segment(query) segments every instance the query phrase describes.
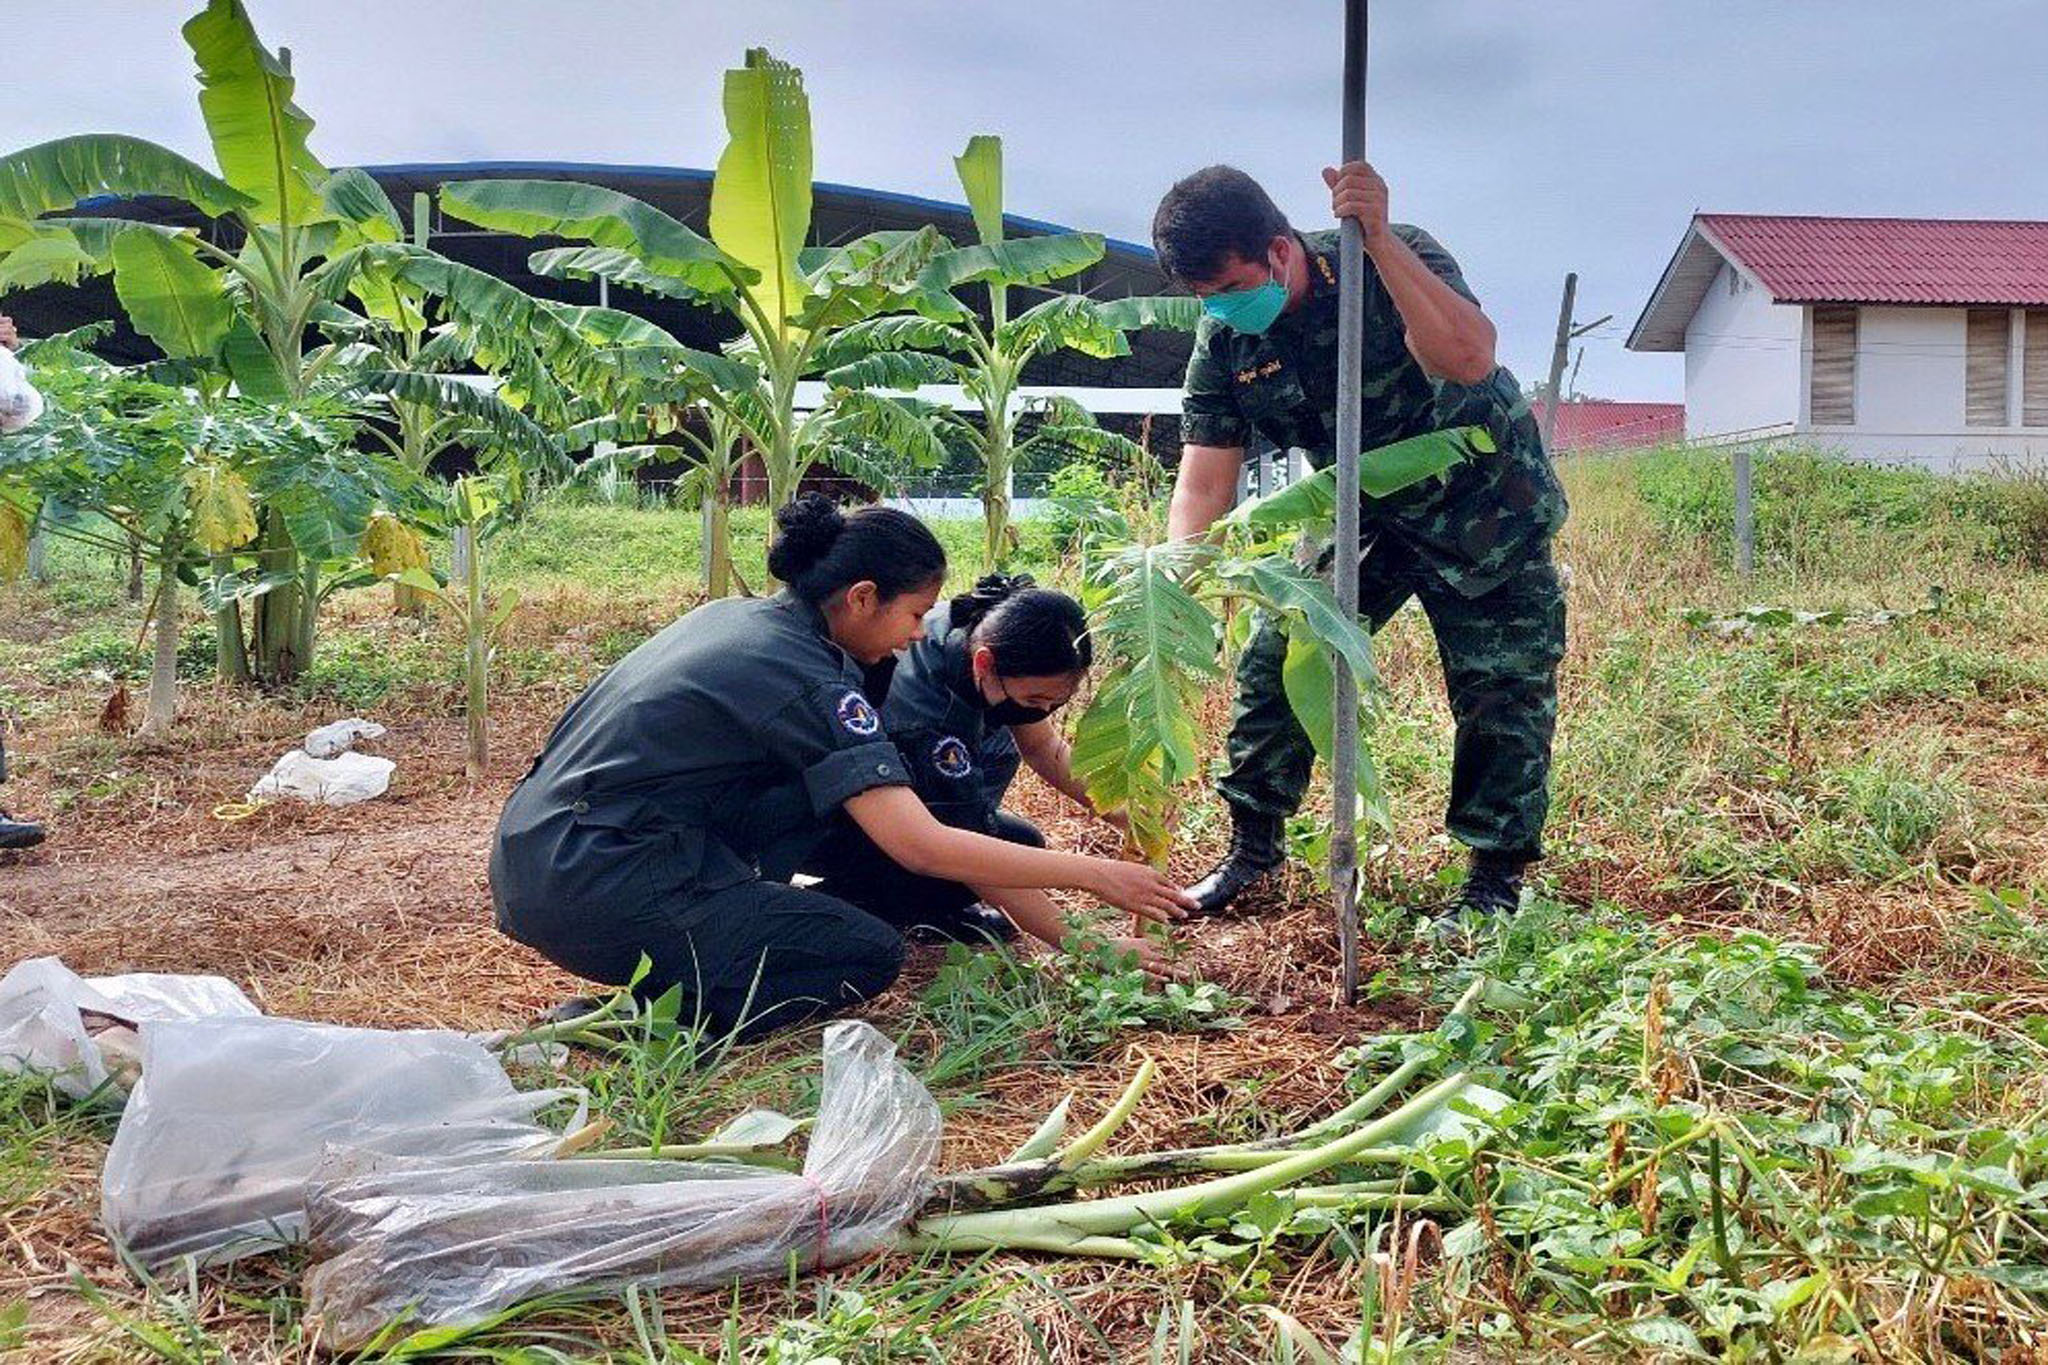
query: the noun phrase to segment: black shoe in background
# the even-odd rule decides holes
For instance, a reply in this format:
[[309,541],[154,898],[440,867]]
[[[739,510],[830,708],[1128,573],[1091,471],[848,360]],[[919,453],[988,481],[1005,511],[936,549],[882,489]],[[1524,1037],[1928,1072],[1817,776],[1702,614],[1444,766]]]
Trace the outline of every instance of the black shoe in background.
[[18,850],[30,848],[40,844],[45,840],[46,832],[42,825],[31,821],[16,820],[0,811],[0,850]]

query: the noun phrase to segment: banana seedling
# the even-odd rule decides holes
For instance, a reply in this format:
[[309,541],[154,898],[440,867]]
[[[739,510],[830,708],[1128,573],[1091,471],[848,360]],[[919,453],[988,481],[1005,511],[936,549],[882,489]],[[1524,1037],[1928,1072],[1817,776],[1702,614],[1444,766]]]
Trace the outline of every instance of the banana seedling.
[[444,607],[461,627],[465,645],[466,774],[472,781],[482,776],[488,765],[488,674],[492,643],[519,603],[517,590],[507,590],[490,601],[485,594],[481,540],[495,528],[505,504],[491,480],[475,475],[457,480],[448,493],[448,511],[456,546],[455,561],[460,571],[455,580],[445,584],[426,568],[414,565],[387,576],[396,583],[422,593]]

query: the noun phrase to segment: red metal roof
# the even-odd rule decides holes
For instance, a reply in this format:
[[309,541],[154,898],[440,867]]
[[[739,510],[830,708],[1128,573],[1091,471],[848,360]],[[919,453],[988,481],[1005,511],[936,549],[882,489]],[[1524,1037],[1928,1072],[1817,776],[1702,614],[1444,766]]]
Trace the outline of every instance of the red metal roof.
[[2048,305],[2048,222],[1713,214],[1700,214],[1696,221],[1717,244],[1755,274],[1778,302],[2016,306]]
[[[1684,405],[1679,403],[1649,402],[1608,402],[1568,400],[1560,408],[1553,438],[1556,452],[1646,447],[1684,439]],[[1547,404],[1539,399],[1530,405],[1540,426]]]

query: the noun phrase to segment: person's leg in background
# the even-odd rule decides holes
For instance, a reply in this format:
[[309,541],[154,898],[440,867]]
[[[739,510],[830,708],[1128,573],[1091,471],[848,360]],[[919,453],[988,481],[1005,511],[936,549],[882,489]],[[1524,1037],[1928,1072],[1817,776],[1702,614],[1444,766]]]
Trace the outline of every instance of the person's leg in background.
[[[1278,621],[1262,612],[1238,664],[1232,723],[1226,742],[1227,772],[1216,784],[1231,816],[1231,841],[1223,861],[1189,890],[1198,902],[1197,914],[1217,914],[1285,861],[1284,821],[1302,805],[1314,764],[1314,748],[1288,702],[1282,680],[1287,643]],[[1410,554],[1384,539],[1374,545],[1361,564],[1359,619],[1375,632],[1413,595]]]
[[1561,583],[1546,546],[1516,577],[1480,596],[1468,598],[1442,583],[1423,587],[1421,597],[1435,634],[1456,729],[1447,817],[1447,831],[1471,850],[1471,869],[1457,907],[1492,914],[1511,914],[1518,904],[1526,867],[1542,856],[1542,834],[1549,806],[1549,781],[1557,707],[1557,673],[1566,645],[1566,606]]

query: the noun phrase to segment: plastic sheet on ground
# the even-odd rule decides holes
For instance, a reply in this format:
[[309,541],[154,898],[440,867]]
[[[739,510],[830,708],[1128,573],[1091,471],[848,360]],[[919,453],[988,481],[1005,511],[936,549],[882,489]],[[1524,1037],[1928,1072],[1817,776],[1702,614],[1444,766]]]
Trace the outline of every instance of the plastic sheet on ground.
[[396,764],[389,759],[346,751],[328,759],[315,758],[300,748],[283,754],[271,770],[250,789],[246,798],[253,803],[287,796],[333,806],[347,805],[381,796],[387,789]]
[[159,1021],[259,1014],[257,1006],[233,983],[217,976],[139,973],[83,978],[53,957],[21,961],[0,978],[0,1072],[48,1073],[56,1090],[78,1100],[99,1092],[116,1099],[132,1082],[140,1047],[137,1026]]
[[387,732],[387,728],[381,724],[360,718],[349,718],[319,727],[309,733],[301,746],[306,754],[319,759],[330,759],[352,749],[359,740],[382,738]]
[[839,1022],[826,1029],[820,1108],[801,1175],[714,1163],[607,1159],[505,1162],[447,1170],[338,1152],[307,1192],[315,1264],[306,1280],[308,1310],[323,1343],[339,1349],[360,1345],[403,1314],[419,1325],[470,1325],[525,1299],[546,1294],[604,1293],[627,1284],[708,1286],[842,1265],[885,1247],[928,1195],[942,1131],[938,1109],[925,1087],[896,1060],[892,1043],[864,1022]]
[[332,1143],[393,1156],[428,1158],[441,1165],[547,1155],[558,1145],[560,1136],[536,1121],[537,1112],[575,1092],[516,1090],[497,1058],[472,1039],[450,1032],[363,1029],[260,1017],[154,1023],[144,1031],[142,1073],[108,1153],[102,1175],[102,1213],[109,1232],[146,1266],[155,1267],[189,1253],[204,1262],[226,1261],[301,1239],[306,1181]]

